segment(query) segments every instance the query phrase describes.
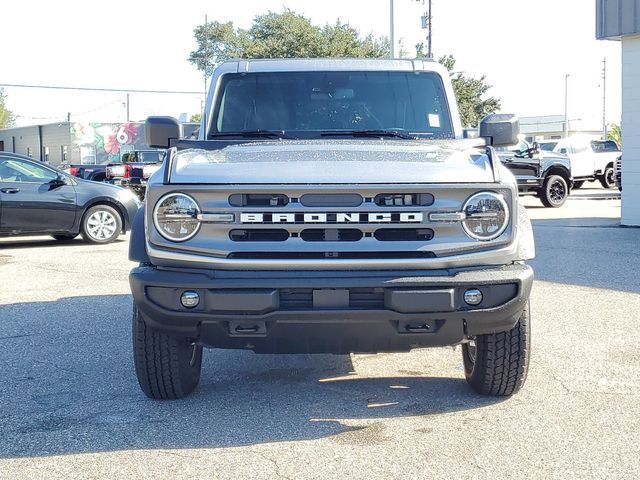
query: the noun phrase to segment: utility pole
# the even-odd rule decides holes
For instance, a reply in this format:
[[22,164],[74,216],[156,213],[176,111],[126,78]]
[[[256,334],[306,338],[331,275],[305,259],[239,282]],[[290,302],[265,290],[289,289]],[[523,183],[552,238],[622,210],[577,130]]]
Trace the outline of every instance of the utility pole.
[[603,95],[602,118],[603,140],[607,140],[607,135],[606,112],[606,90],[607,68],[607,60],[605,56],[603,59],[602,80],[603,78]]
[[565,74],[565,90],[564,121],[564,128],[563,126],[564,134],[564,138],[567,138],[569,133],[568,122],[568,81],[570,74]]
[[390,0],[390,58],[393,59],[395,58],[395,42],[394,19],[394,0]]
[[428,57],[433,59],[432,44],[433,31],[432,26],[432,0],[429,0],[428,3]]
[[129,122],[130,120],[130,95],[128,92],[126,95],[126,122]]

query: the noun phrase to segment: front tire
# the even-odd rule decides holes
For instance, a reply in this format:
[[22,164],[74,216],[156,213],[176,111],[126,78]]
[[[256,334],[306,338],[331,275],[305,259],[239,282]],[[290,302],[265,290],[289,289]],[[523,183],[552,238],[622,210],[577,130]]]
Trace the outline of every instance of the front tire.
[[183,398],[192,392],[199,384],[202,359],[202,346],[195,345],[189,339],[165,333],[146,325],[134,303],[133,314],[133,345],[135,369],[140,387],[147,397],[154,399],[162,400]]
[[615,174],[614,170],[612,166],[607,166],[603,174],[599,179],[600,182],[603,188],[608,189],[614,188],[616,184],[615,181]]
[[107,244],[116,240],[122,231],[122,218],[115,208],[103,204],[93,206],[86,211],[82,219],[81,228],[81,233],[84,240],[90,243],[99,244]]
[[516,325],[510,331],[475,336],[471,343],[463,344],[462,349],[463,360],[466,378],[471,387],[477,392],[484,395],[501,396],[509,396],[518,392],[525,383],[528,371],[530,355],[530,312],[529,303],[527,303]]
[[556,175],[550,175],[545,180],[542,189],[539,194],[541,201],[545,207],[557,208],[562,206],[566,201],[569,194],[569,190],[567,182],[562,176]]

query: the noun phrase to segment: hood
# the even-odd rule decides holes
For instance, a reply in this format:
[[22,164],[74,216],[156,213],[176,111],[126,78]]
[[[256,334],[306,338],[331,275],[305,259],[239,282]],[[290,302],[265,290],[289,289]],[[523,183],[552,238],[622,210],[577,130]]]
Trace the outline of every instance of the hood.
[[495,181],[489,158],[485,154],[469,148],[468,142],[453,142],[386,140],[345,141],[341,140],[318,140],[314,141],[282,141],[256,142],[228,146],[219,150],[188,149],[178,152],[172,163],[171,183],[180,184],[309,184],[439,183],[485,183]]

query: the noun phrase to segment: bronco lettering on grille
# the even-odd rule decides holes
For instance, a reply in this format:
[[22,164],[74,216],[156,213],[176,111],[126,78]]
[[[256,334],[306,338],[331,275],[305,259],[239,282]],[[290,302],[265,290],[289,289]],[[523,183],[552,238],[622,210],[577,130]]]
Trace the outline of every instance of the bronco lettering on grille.
[[395,223],[422,223],[425,215],[421,212],[400,212],[366,213],[336,212],[334,213],[241,213],[240,219],[242,223],[283,224],[312,224],[316,223],[343,224]]

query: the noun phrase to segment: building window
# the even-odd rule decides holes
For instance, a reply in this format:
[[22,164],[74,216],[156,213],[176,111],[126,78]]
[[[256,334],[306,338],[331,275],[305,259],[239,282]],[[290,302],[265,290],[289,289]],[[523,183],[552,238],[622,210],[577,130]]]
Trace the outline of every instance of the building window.
[[27,151],[26,153],[28,157],[32,158],[32,154],[31,149],[30,147],[27,147]]
[[68,148],[66,145],[62,145],[64,146],[61,146],[61,158],[62,162],[66,162],[68,159]]
[[50,152],[49,147],[46,147],[46,145],[43,149],[43,156],[42,160],[47,163],[49,162],[49,158]]

